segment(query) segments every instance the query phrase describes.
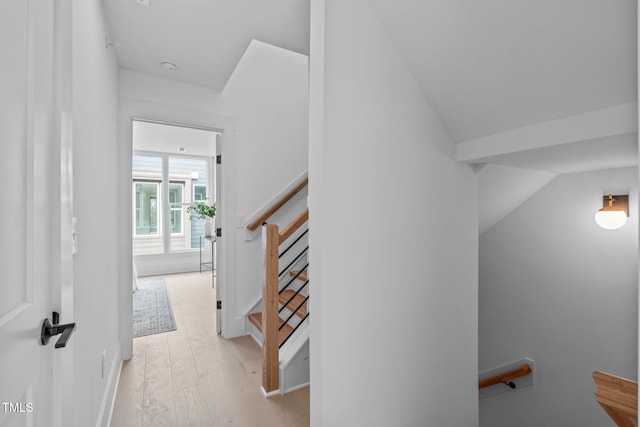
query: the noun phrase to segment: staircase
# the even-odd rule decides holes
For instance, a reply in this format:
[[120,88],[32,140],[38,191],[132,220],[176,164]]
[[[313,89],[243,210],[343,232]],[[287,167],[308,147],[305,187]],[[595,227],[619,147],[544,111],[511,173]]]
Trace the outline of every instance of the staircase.
[[[279,291],[279,314],[284,314],[285,316],[279,316],[279,321],[278,340],[280,349],[292,335],[295,330],[294,328],[302,323],[308,316],[307,302],[309,297],[302,294],[302,287],[297,290],[289,289],[283,289]],[[262,334],[262,312],[257,312],[248,315],[248,319],[257,329]],[[306,272],[298,271],[291,271],[290,275],[305,283],[302,286],[308,285],[307,275]],[[298,316],[297,322],[294,320],[296,326],[292,326],[290,318],[295,315]]]
[[[307,224],[309,212],[307,208],[282,230],[276,225],[263,222],[286,202],[279,199],[277,209],[270,208],[265,213],[265,219],[259,217],[246,228],[250,230],[262,224],[262,243],[264,264],[263,275],[262,297],[249,311],[246,318],[246,330],[263,349],[262,390],[265,398],[276,394],[284,394],[309,385],[309,340],[308,323],[309,319],[308,238],[308,229]],[[305,180],[303,185],[299,185],[286,196],[290,198],[307,185]]]
[[624,378],[619,377],[599,371],[595,371],[592,375],[596,385],[596,399],[601,406],[619,427],[638,427],[638,383]]

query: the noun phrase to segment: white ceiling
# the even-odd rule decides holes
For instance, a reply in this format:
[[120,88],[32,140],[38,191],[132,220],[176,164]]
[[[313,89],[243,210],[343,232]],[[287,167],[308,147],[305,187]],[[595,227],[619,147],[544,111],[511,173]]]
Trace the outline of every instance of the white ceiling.
[[132,128],[132,135],[133,149],[136,151],[145,151],[165,153],[174,155],[197,156],[211,157],[215,155],[216,145],[216,139],[218,132],[210,130],[183,126],[134,120]]
[[454,138],[458,142],[557,118],[595,110],[635,100],[637,96],[636,45],[636,0],[630,0],[405,0],[369,0],[384,27],[399,49]]
[[[304,54],[309,53],[309,0],[149,0],[149,7],[142,6],[133,0],[104,0],[104,6],[111,33],[109,39],[120,44],[117,50],[118,64],[123,68],[221,90],[224,86],[251,40],[255,39]],[[178,65],[176,72],[165,72],[159,64],[166,59]]]
[[[481,223],[490,224],[521,202],[523,187],[531,194],[548,180],[546,174],[568,173],[637,165],[637,1],[631,0],[367,0],[456,142],[458,153],[475,152],[457,159],[471,163],[493,163],[493,168],[485,170],[486,192],[496,190],[500,178],[511,183],[512,200],[497,212],[481,216]],[[150,0],[149,7],[140,6],[135,0],[104,0],[112,40],[120,43],[117,53],[119,64],[122,68],[222,90],[250,41],[255,39],[304,54],[309,52],[309,0]],[[175,62],[179,68],[173,73],[162,70],[160,63],[164,60]],[[501,188],[501,198],[506,201],[509,191]]]
[[486,231],[559,174],[638,165],[637,100],[637,2],[633,0],[368,0],[382,25],[401,53],[416,79],[457,143],[458,160],[488,165],[478,171],[480,191],[479,232]]
[[[456,141],[460,142],[511,129],[608,107],[636,100],[637,57],[636,0],[368,0],[372,7]],[[104,0],[112,40],[120,43],[117,53],[119,65],[124,68],[221,90],[252,38],[304,54],[309,52],[309,0],[149,0],[149,7],[138,5],[136,0]],[[164,59],[178,64],[177,72],[167,72],[159,66]]]

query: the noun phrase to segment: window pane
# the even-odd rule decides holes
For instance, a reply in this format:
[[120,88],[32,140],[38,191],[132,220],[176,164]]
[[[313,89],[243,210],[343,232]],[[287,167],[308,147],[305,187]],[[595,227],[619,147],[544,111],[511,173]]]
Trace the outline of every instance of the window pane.
[[172,237],[171,235],[171,250],[175,251],[195,249],[199,247],[203,226],[202,220],[189,221],[189,216],[186,212],[186,207],[195,200],[206,202],[207,186],[207,160],[203,158],[169,157],[168,161],[169,169],[168,173],[170,182],[169,195]]
[[158,235],[158,183],[145,183],[137,182],[135,185],[135,235],[139,236],[152,235]]
[[133,212],[133,254],[163,253],[162,225],[162,195],[161,191],[162,171],[162,158],[157,156],[141,155],[135,154],[132,159],[133,191],[134,195]]
[[183,210],[183,197],[184,183],[170,183],[169,188],[170,217],[171,225],[171,234],[182,234],[183,232],[182,224]]
[[193,201],[205,201],[207,197],[206,194],[206,185],[198,184],[194,184],[193,193]]

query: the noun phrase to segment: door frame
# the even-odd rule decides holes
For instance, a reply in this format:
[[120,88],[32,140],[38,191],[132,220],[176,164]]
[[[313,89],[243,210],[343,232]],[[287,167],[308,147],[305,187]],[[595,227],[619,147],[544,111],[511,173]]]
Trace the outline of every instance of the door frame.
[[[226,234],[232,238],[219,237],[216,244],[216,253],[217,299],[225,299],[225,305],[235,308],[235,293],[231,290],[235,279],[235,243],[232,232],[234,228],[234,182],[233,169],[234,159],[235,119],[206,111],[189,109],[176,106],[122,98],[119,103],[118,146],[119,181],[118,186],[118,223],[119,229],[118,242],[119,254],[118,258],[119,270],[119,314],[122,360],[129,360],[133,355],[132,307],[132,282],[133,278],[132,257],[132,226],[131,215],[132,205],[131,192],[132,166],[131,162],[133,151],[132,124],[134,119],[139,120],[214,130],[222,134],[219,155],[222,155],[226,167],[222,169],[222,179],[220,191],[216,196],[219,207],[216,213],[216,223],[219,228],[230,231]],[[223,319],[222,333],[225,337],[225,324]],[[223,305],[222,318],[225,319],[225,310]]]
[[[73,62],[72,31],[73,25],[72,0],[58,0],[54,5],[53,105],[52,136],[52,221],[52,302],[53,310],[61,314],[62,323],[75,321],[74,296],[74,264],[76,231],[73,210],[73,122],[72,118],[73,108],[72,74]],[[67,351],[53,351],[53,414],[52,425],[58,426],[72,425],[75,417],[74,381],[75,369],[73,343]]]

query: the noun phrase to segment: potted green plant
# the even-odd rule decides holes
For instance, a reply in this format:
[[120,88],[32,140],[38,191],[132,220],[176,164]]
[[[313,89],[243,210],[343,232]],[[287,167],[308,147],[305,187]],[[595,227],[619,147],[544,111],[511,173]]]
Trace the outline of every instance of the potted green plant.
[[186,208],[186,211],[189,216],[189,220],[194,221],[192,220],[203,219],[204,221],[204,236],[212,236],[214,233],[214,219],[216,212],[216,208],[215,204],[209,205],[203,202],[195,202]]

